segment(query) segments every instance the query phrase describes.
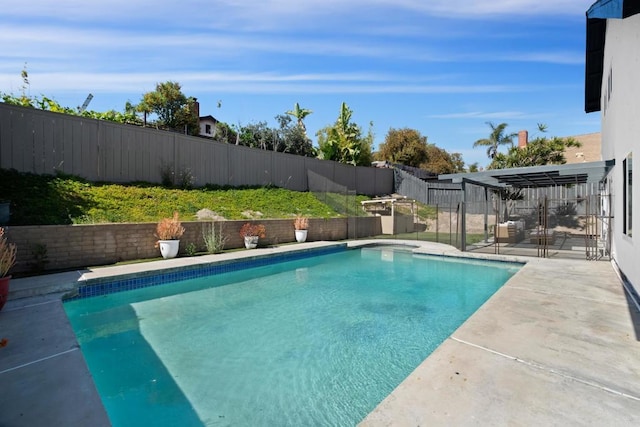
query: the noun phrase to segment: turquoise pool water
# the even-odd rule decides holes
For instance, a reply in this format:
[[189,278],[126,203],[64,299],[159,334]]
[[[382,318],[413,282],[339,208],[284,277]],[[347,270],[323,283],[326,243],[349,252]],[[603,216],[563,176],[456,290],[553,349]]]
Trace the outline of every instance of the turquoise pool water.
[[64,306],[113,426],[191,426],[214,425],[253,426],[347,426],[357,424],[445,339],[521,267],[517,264],[480,262],[419,256],[383,248],[352,250],[140,289],[65,302]]

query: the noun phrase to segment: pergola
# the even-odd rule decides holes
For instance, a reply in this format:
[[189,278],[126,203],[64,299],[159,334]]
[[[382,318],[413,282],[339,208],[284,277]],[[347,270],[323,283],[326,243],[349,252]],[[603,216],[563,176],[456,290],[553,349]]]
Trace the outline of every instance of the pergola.
[[[382,234],[393,234],[411,232],[413,231],[413,222],[415,214],[415,200],[404,197],[390,197],[386,198],[378,198],[361,202],[362,206],[365,211],[381,217]],[[410,216],[397,211],[397,207],[404,207],[411,212]]]
[[[601,161],[559,165],[551,165],[515,168],[490,170],[472,173],[461,173],[440,175],[439,180],[447,181],[461,184],[462,190],[461,219],[462,224],[461,247],[462,251],[466,251],[466,212],[465,187],[467,183],[483,187],[485,191],[485,199],[488,203],[488,189],[523,188],[534,188],[571,185],[572,184],[601,183],[614,165],[614,160]],[[485,235],[487,232],[486,228],[488,212],[485,212]]]

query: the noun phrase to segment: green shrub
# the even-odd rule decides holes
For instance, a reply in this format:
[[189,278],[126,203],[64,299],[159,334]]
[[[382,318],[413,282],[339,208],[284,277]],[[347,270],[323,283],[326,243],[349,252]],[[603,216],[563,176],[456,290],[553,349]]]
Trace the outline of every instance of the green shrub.
[[207,250],[207,253],[212,254],[219,253],[223,250],[228,238],[223,232],[223,228],[220,222],[217,232],[216,230],[215,223],[211,223],[203,225],[202,232],[203,239]]

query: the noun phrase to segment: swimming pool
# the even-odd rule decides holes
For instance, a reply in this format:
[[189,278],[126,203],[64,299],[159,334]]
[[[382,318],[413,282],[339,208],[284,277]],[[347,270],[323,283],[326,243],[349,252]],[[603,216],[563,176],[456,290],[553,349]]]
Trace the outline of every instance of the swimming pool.
[[484,262],[418,255],[382,247],[342,251],[155,286],[64,302],[65,308],[113,425],[270,425],[355,425],[361,420],[468,317],[520,268],[519,264]]

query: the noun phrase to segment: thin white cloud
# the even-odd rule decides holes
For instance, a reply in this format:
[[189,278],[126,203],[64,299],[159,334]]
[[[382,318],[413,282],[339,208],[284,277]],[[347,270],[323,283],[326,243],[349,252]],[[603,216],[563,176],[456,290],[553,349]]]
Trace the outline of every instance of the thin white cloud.
[[53,18],[68,22],[89,24],[96,21],[117,24],[138,22],[142,25],[161,25],[168,24],[194,27],[210,26],[220,28],[244,28],[249,29],[284,28],[327,27],[328,21],[319,18],[328,18],[332,26],[339,22],[348,22],[355,17],[367,16],[368,11],[384,12],[380,16],[408,14],[454,18],[459,17],[467,19],[502,19],[515,16],[574,16],[580,20],[594,0],[559,0],[551,1],[529,0],[496,0],[488,2],[475,0],[315,0],[296,1],[286,0],[183,0],[178,3],[167,0],[127,0],[93,1],[89,4],[80,0],[63,0],[55,2],[48,0],[26,0],[22,2],[5,2],[2,7],[2,14],[11,19],[23,17],[42,19]]
[[582,17],[594,0],[559,0],[551,1],[529,0],[495,0],[491,1],[463,0],[452,1],[448,0],[431,0],[427,1],[415,0],[398,0],[385,2],[396,4],[400,7],[410,8],[441,16],[460,16],[469,17],[480,16],[484,18],[499,15],[524,15],[528,16],[551,15],[577,15]]
[[78,28],[67,28],[56,26],[36,27],[8,25],[0,30],[0,44],[5,47],[0,58],[22,59],[27,51],[30,58],[45,59],[58,59],[64,64],[66,59],[83,58],[88,69],[97,60],[98,68],[103,68],[99,59],[109,55],[116,55],[121,59],[108,65],[122,67],[127,63],[126,56],[131,54],[131,62],[158,60],[166,60],[166,56],[191,58],[196,56],[214,58],[219,61],[257,54],[285,54],[324,57],[331,56],[407,60],[414,62],[529,62],[578,65],[584,62],[583,52],[550,51],[540,52],[493,52],[488,49],[482,52],[458,50],[453,51],[444,46],[433,44],[417,49],[402,42],[381,41],[376,39],[342,42],[324,38],[320,39],[288,38],[281,36],[272,36],[245,34],[194,33],[190,34],[140,33],[133,31],[98,30]]
[[473,112],[463,112],[443,114],[429,115],[428,118],[441,119],[466,119],[473,118],[490,120],[499,119],[519,119],[532,117],[528,114],[520,111],[508,111],[486,112],[475,111]]
[[[37,92],[67,91],[118,92],[140,92],[141,88],[152,89],[158,82],[170,80],[179,81],[188,93],[188,87],[196,88],[199,93],[213,92],[218,93],[253,93],[258,94],[309,93],[406,94],[468,94],[491,93],[513,93],[530,92],[540,90],[540,86],[520,85],[475,85],[453,84],[426,84],[422,82],[401,82],[392,76],[372,73],[285,74],[270,73],[208,72],[165,72],[159,71],[152,73],[102,73],[52,72],[38,73],[31,77],[31,90]],[[16,87],[20,85],[19,74],[0,73],[0,84],[4,87]]]
[[561,51],[559,52],[539,52],[517,53],[509,54],[502,56],[502,60],[516,62],[526,62],[547,63],[558,64],[575,65],[584,64],[585,60],[584,52],[571,52]]

